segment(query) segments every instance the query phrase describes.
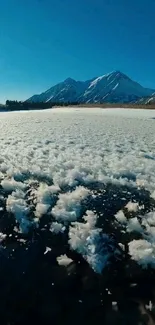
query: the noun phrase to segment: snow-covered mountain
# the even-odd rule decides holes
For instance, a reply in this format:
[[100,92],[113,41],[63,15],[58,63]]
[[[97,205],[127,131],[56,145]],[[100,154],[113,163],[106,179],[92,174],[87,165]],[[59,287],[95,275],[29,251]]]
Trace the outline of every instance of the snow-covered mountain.
[[151,96],[146,97],[142,97],[138,102],[138,104],[151,104],[155,103],[155,91],[152,95],[151,93]]
[[127,76],[119,71],[115,71],[108,74],[86,81],[76,81],[73,79],[69,78],[62,82],[52,87],[39,95],[34,95],[26,101],[33,102],[74,102],[87,103],[112,102],[116,103],[120,102],[124,103],[135,102],[139,100],[143,97],[149,97],[153,94],[155,90],[145,88],[136,82],[132,80]]

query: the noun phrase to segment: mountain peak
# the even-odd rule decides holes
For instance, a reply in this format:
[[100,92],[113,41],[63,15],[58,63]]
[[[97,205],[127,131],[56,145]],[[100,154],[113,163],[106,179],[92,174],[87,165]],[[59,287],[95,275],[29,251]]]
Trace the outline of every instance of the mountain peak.
[[116,70],[109,73],[93,79],[85,81],[77,81],[69,77],[62,82],[52,87],[47,91],[39,95],[34,96],[27,100],[30,102],[49,102],[47,101],[56,102],[65,102],[94,103],[102,103],[106,102],[111,103],[132,103],[137,101],[144,97],[150,96],[155,90],[150,89],[146,89],[136,82],[131,79],[126,75],[118,70]]
[[65,79],[64,82],[66,83],[70,83],[77,82],[75,80],[69,77],[70,78]]
[[120,77],[128,78],[129,80],[129,77],[119,70],[114,70],[111,74],[115,76]]
[[112,74],[124,74],[119,70],[115,70],[110,73]]

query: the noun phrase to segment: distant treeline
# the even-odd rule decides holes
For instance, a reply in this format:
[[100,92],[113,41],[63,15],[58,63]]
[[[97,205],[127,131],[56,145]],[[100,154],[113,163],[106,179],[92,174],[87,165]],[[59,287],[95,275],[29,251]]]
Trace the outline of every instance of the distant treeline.
[[155,109],[155,103],[142,104],[138,103],[111,103],[87,103],[87,104],[76,102],[37,102],[39,103],[24,101],[25,102],[13,100],[6,100],[6,104],[4,105],[0,105],[0,110],[14,111],[23,110],[39,110],[46,109],[58,106],[65,106],[63,107],[70,106],[87,107],[114,108],[119,108],[146,109]]
[[13,110],[24,110],[41,109],[45,109],[50,108],[56,106],[64,106],[79,105],[79,103],[77,102],[69,102],[65,103],[59,102],[33,102],[23,101],[25,102],[14,100],[6,100],[6,106],[5,104],[6,109]]

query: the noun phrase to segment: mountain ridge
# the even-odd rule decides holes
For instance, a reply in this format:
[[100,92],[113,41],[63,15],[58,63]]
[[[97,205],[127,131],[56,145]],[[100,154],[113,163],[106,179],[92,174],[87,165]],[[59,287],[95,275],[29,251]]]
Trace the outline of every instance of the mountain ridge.
[[66,102],[93,103],[103,103],[107,102],[112,103],[130,103],[137,102],[141,100],[141,98],[149,98],[155,91],[154,89],[145,88],[138,83],[134,81],[126,75],[120,71],[117,70],[110,73],[84,81],[77,81],[69,77],[63,81],[53,86],[44,92],[38,95],[34,95],[27,100],[27,102],[62,102]]

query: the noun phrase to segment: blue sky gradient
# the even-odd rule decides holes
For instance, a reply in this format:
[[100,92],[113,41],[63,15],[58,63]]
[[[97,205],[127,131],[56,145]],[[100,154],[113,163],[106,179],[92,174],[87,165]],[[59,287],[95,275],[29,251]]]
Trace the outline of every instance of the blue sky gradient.
[[22,100],[26,99],[35,93],[39,93],[49,88],[53,85],[69,77],[79,80],[83,80],[104,74],[113,70],[120,70],[146,87],[155,88],[155,0],[60,0],[4,0],[0,2],[0,102],[3,102],[7,99],[17,99]]

